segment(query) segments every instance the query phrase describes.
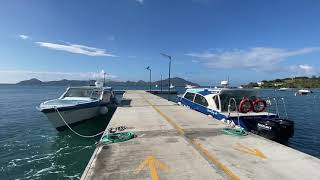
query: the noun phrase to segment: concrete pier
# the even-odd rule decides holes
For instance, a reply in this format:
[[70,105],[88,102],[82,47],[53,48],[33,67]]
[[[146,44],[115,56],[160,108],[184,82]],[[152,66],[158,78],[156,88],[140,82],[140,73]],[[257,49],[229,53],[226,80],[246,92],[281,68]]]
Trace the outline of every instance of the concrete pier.
[[161,179],[238,179],[316,179],[320,179],[320,160],[316,158],[280,144],[252,134],[242,137],[226,135],[221,130],[228,125],[193,110],[191,110],[144,91],[126,91],[122,102],[122,106],[118,107],[108,127],[127,126],[126,131],[131,131],[138,135],[137,137],[128,141],[106,145],[101,144],[97,146],[83,174],[81,179],[85,180],[90,179],[150,179],[154,180]]

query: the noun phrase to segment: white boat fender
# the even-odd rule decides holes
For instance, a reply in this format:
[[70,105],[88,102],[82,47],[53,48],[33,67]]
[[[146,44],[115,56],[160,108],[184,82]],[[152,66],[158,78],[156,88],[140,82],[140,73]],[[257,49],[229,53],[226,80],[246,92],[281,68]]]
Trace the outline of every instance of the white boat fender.
[[102,115],[106,115],[108,112],[108,108],[105,106],[101,106],[103,107],[100,107],[99,113]]

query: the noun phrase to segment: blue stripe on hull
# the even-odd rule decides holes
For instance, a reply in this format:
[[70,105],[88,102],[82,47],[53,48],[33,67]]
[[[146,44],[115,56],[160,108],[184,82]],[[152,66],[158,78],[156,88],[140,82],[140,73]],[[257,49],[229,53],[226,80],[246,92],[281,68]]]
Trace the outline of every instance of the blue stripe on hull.
[[[238,117],[233,117],[229,118],[223,114],[217,111],[210,109],[209,109],[206,107],[195,103],[185,98],[181,97],[180,100],[181,104],[182,104],[202,113],[207,115],[211,115],[214,118],[221,121],[222,120],[231,120],[237,125],[239,125],[238,122]],[[259,121],[259,119],[266,118],[275,118],[278,116],[274,115],[269,115],[271,116],[264,115],[260,115],[258,116],[240,116],[239,118],[240,127],[244,128],[245,130],[249,131],[252,129],[248,121],[250,118],[256,120],[254,121]]]

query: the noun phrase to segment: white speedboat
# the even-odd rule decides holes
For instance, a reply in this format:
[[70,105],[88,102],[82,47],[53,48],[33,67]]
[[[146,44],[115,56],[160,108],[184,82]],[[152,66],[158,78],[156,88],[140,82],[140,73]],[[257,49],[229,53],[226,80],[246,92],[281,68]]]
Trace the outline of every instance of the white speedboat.
[[298,92],[294,94],[297,95],[306,95],[314,92],[310,91],[312,90],[305,89],[302,89],[298,90]]
[[291,90],[291,88],[287,88],[284,87],[282,88],[277,89],[280,91],[286,91]]
[[175,86],[171,84],[170,85],[170,89],[174,88]]
[[194,88],[196,87],[188,84],[187,83],[185,87],[187,89]]
[[109,106],[113,104],[114,100],[114,95],[111,87],[103,87],[96,83],[96,86],[69,87],[63,94],[60,98],[47,101],[40,104],[39,110],[45,114],[56,129],[59,131],[66,129],[67,125],[73,125],[80,122],[97,116],[107,114]]

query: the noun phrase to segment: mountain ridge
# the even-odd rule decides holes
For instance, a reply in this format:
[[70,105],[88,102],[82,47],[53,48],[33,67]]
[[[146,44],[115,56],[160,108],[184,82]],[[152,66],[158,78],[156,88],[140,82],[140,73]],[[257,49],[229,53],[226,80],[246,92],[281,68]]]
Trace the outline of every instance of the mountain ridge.
[[[70,80],[64,79],[56,81],[42,81],[38,79],[34,78],[30,79],[21,81],[15,84],[20,85],[34,85],[55,86],[78,86],[93,85],[95,82],[95,80]],[[106,81],[105,85],[108,86],[149,86],[149,82],[143,81],[144,80],[134,81],[112,81],[108,80],[110,81]],[[184,85],[200,86],[199,84],[191,82],[179,77],[173,77],[175,78],[171,78],[171,83],[175,86],[186,86]],[[152,82],[152,86],[158,85],[160,87],[162,81],[162,86],[164,87],[169,85],[168,80],[169,79],[163,79],[165,80],[160,80]]]

